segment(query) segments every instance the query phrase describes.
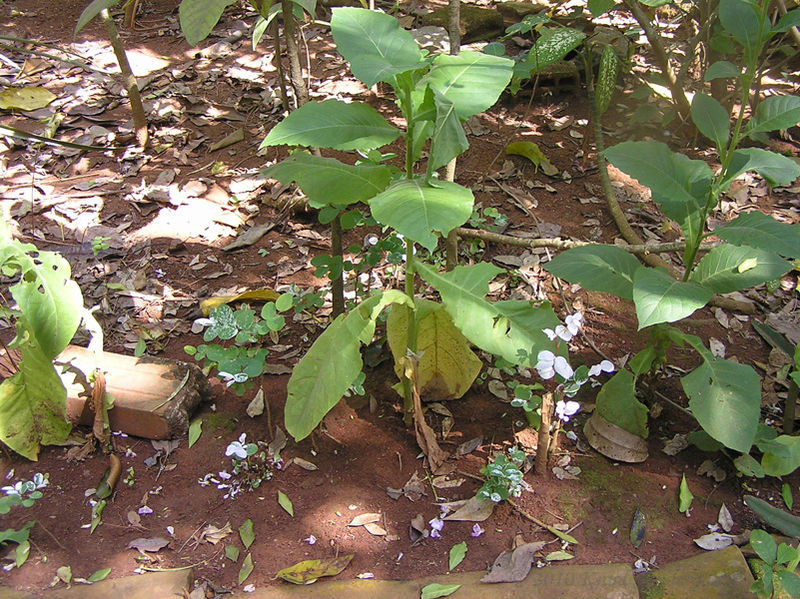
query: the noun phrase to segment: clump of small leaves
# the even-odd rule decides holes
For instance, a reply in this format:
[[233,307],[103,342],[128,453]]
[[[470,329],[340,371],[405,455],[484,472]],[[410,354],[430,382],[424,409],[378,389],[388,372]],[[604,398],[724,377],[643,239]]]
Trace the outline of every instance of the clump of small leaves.
[[292,307],[294,298],[289,294],[283,294],[276,301],[265,304],[260,311],[260,318],[256,316],[256,312],[247,305],[243,305],[234,311],[229,305],[223,304],[211,311],[208,318],[200,318],[194,322],[205,328],[203,336],[204,341],[231,341],[231,345],[212,344],[188,345],[184,347],[184,351],[198,361],[204,360],[204,370],[209,373],[212,368],[216,368],[218,377],[222,380],[239,395],[252,385],[252,381],[263,373],[268,349],[253,346],[268,334],[276,343],[278,333],[285,325],[285,319],[280,313]]
[[487,478],[477,494],[478,499],[490,500],[496,503],[506,500],[510,496],[517,497],[521,496],[523,475],[520,469],[525,459],[525,451],[515,447],[508,450],[508,456],[501,454],[494,457],[493,461],[484,466],[479,472]]
[[264,482],[272,478],[272,465],[280,468],[281,462],[271,459],[262,447],[263,443],[246,443],[246,434],[242,433],[237,440],[231,442],[226,448],[225,455],[232,460],[230,472],[226,469],[215,474],[209,473],[197,481],[203,487],[213,484],[220,490],[225,490],[224,499],[234,498],[241,493],[255,490]]
[[31,481],[19,481],[12,485],[2,487],[2,491],[4,495],[0,498],[0,514],[7,514],[11,508],[16,506],[31,507],[35,501],[43,496],[41,490],[49,484],[48,474],[35,473]]

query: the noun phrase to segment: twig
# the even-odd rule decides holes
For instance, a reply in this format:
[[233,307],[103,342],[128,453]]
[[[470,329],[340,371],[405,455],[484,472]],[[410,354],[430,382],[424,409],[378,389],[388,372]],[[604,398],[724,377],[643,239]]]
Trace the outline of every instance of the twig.
[[[523,238],[482,230],[460,227],[455,230],[461,238],[473,238],[500,244],[520,247],[535,248],[548,248],[564,250],[585,246],[599,245],[593,242],[566,240],[559,238]],[[615,246],[629,253],[640,255],[646,255],[654,253],[684,251],[686,243],[682,241],[656,244],[631,244]],[[712,249],[719,243],[701,243],[701,249],[705,251]]]

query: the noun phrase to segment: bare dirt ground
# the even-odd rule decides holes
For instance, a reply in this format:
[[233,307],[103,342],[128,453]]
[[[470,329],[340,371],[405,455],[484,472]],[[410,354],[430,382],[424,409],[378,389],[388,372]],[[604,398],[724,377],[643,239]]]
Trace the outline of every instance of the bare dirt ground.
[[[95,532],[87,531],[91,511],[85,491],[96,486],[109,460],[99,452],[79,462],[66,460],[66,448],[47,447],[36,464],[5,453],[0,459],[0,475],[18,480],[47,471],[51,483],[35,506],[0,517],[0,528],[16,528],[34,518],[31,557],[22,568],[1,571],[1,584],[35,592],[50,585],[59,566],[70,565],[76,577],[110,566],[114,578],[140,569],[194,566],[196,576],[220,590],[235,588],[242,558],[249,550],[256,568],[245,583],[270,586],[277,571],[300,560],[355,553],[343,576],[371,573],[377,578],[402,579],[447,572],[449,548],[465,539],[469,549],[458,570],[483,570],[519,536],[550,542],[545,553],[562,546],[530,517],[570,531],[581,543],[569,548],[577,564],[647,561],[655,566],[697,553],[693,539],[707,532],[724,502],[733,514],[736,533],[757,525],[741,502],[743,488],[775,500],[782,481],[741,479],[725,456],[688,449],[671,458],[661,451],[666,441],[695,425],[670,403],[686,404],[676,378],[665,377],[653,387],[648,461],[635,465],[615,464],[588,448],[581,431],[596,392],[588,389],[580,398],[585,408],[568,424],[579,440],[562,442],[563,460],[581,470],[575,481],[528,473],[529,489],[512,505],[501,504],[473,538],[471,522],[446,522],[440,538],[411,543],[408,526],[419,513],[426,522],[440,513],[435,501],[468,498],[479,488],[479,471],[491,453],[511,445],[522,414],[489,391],[486,381],[449,405],[453,429],[441,443],[448,449],[481,436],[477,449],[457,460],[451,486],[436,486],[422,466],[412,432],[403,426],[391,368],[385,362],[367,371],[367,397],[344,400],[312,437],[282,450],[285,467],[255,491],[229,500],[214,485],[202,486],[197,481],[230,466],[225,447],[245,432],[248,440],[271,442],[281,426],[289,370],[322,329],[326,309],[298,314],[268,347],[274,372],[260,379],[269,411],[253,419],[244,413],[254,389],[240,398],[213,377],[214,400],[202,408],[203,435],[191,449],[185,441],[149,466],[156,450],[148,440],[118,436],[113,442],[131,484],[120,483]],[[152,142],[149,151],[81,152],[0,140],[0,196],[19,226],[19,238],[67,255],[89,305],[98,305],[109,351],[131,354],[142,338],[149,354],[189,361],[182,347],[202,342],[191,330],[200,300],[223,291],[263,288],[318,290],[327,282],[315,276],[309,259],[330,247],[328,233],[312,213],[292,213],[281,208],[286,189],[259,176],[259,168],[282,157],[285,150],[256,153],[262,138],[281,117],[270,50],[250,47],[249,28],[254,16],[232,8],[202,47],[190,49],[178,30],[176,1],[144,1],[134,31],[122,30],[148,108]],[[603,201],[590,145],[582,158],[588,111],[583,94],[551,88],[533,98],[504,96],[492,110],[471,123],[470,148],[459,160],[456,180],[474,190],[477,202],[508,216],[507,234],[613,242],[618,234]],[[131,138],[130,111],[117,78],[42,56],[29,56],[20,43],[0,51],[20,64],[29,57],[24,76],[0,63],[3,83],[21,75],[59,96],[55,105],[36,113],[0,114],[0,123],[40,133],[55,108],[66,115],[56,137],[87,143],[121,145]],[[493,260],[502,265],[532,264],[524,281],[513,275],[501,280],[496,297],[548,298],[562,317],[580,308],[588,324],[576,350],[588,364],[604,356],[616,361],[644,346],[630,303],[556,283],[539,266],[552,252],[463,243],[464,260]],[[0,3],[2,31],[72,49],[101,70],[116,68],[100,24],[92,23],[73,41],[72,29],[85,3],[22,0]],[[706,340],[717,339],[742,362],[768,364],[769,350],[750,325],[777,311],[793,314],[796,278],[791,273],[776,291],[754,293],[755,317],[704,309],[680,325]],[[310,53],[312,95],[364,99],[390,116],[395,106],[382,89],[373,94],[350,76],[322,26],[305,27]],[[795,189],[772,194],[761,180],[750,180],[733,189],[723,220],[754,204],[797,222]],[[614,181],[629,217],[648,240],[672,238],[641,187],[618,173]],[[535,140],[563,175],[550,179],[523,158],[505,156],[504,147],[515,140]],[[230,253],[221,249],[249,226],[274,225],[256,244]],[[621,101],[605,122],[610,134],[626,139],[631,106]],[[637,550],[629,543],[630,522],[637,507],[648,514],[647,540]],[[379,512],[385,536],[347,525],[356,515]],[[695,496],[690,518],[677,511],[678,486],[684,473]],[[156,553],[139,553],[127,544],[141,538],[164,537],[170,544]],[[402,488],[416,472],[422,481],[418,494],[391,499],[386,488]],[[236,531],[248,518],[254,523],[255,543],[246,551]],[[215,544],[201,534],[210,525],[222,528],[228,523],[234,532]],[[667,137],[685,149],[697,141],[662,129],[643,133]],[[213,145],[240,128],[244,141],[212,151]],[[719,481],[697,472],[708,458],[720,469]],[[382,264],[377,273],[384,285],[394,285],[391,267]],[[278,490],[292,499],[293,518],[277,503]],[[94,257],[90,242],[107,236],[109,248]],[[316,464],[313,472],[290,463],[295,456]],[[692,358],[677,352],[672,363],[688,369]],[[225,556],[227,544],[241,549],[237,563]],[[442,416],[430,413],[431,424],[441,431]],[[800,476],[785,478],[797,493]],[[564,129],[553,125],[564,116],[572,119]],[[797,156],[792,139],[779,142]],[[352,233],[347,242],[361,243],[362,233]],[[14,331],[7,327],[0,335],[8,343]],[[136,517],[143,505],[153,512]]]

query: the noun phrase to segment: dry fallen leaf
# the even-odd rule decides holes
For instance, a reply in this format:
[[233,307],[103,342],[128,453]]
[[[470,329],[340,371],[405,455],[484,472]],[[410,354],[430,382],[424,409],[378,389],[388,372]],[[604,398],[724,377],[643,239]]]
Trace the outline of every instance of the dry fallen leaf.
[[306,560],[284,569],[277,572],[276,576],[294,584],[311,584],[319,578],[325,576],[332,576],[336,575],[346,568],[354,556],[354,553],[333,558],[316,560]]
[[209,524],[200,534],[200,542],[205,541],[214,544],[216,544],[228,536],[232,533],[230,522],[228,522],[221,528]]
[[131,549],[135,549],[141,552],[149,552],[156,553],[169,544],[169,540],[162,537],[154,537],[152,538],[138,538],[128,543],[127,548]]
[[526,543],[511,551],[504,551],[496,558],[489,572],[481,580],[481,582],[488,583],[519,582],[525,579],[530,571],[533,561],[535,553],[539,551],[545,546],[545,542],[538,542]]
[[364,523],[364,528],[371,534],[375,536],[385,536],[388,532],[375,522]]
[[363,526],[369,523],[379,522],[382,516],[378,513],[365,513],[359,515],[352,519],[352,520],[347,526],[351,527],[358,526]]
[[488,500],[484,500],[480,499],[476,496],[467,500],[463,500],[440,504],[444,508],[455,509],[454,512],[445,516],[444,520],[481,522],[486,520],[491,516],[495,504]]

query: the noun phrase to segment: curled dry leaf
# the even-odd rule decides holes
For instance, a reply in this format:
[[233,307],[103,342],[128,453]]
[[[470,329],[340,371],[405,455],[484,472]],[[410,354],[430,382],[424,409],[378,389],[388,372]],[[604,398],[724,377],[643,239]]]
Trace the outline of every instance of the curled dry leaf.
[[215,544],[232,534],[230,522],[227,522],[224,526],[220,528],[210,524],[200,533],[200,542],[204,541]]
[[723,503],[720,508],[718,516],[718,522],[724,531],[728,533],[732,530],[734,522],[732,517],[726,505]]
[[275,426],[275,434],[273,439],[268,446],[268,453],[271,458],[277,459],[280,453],[285,447],[287,443],[287,439],[286,435],[279,426]]
[[290,462],[291,462],[308,471],[313,471],[318,470],[318,467],[313,463],[302,458],[298,457],[294,457]]
[[676,433],[673,438],[668,441],[663,448],[662,452],[670,456],[675,456],[689,445],[688,439],[686,434]]
[[259,389],[254,396],[246,408],[246,412],[249,417],[254,418],[263,414],[265,410],[265,402],[263,389]]

